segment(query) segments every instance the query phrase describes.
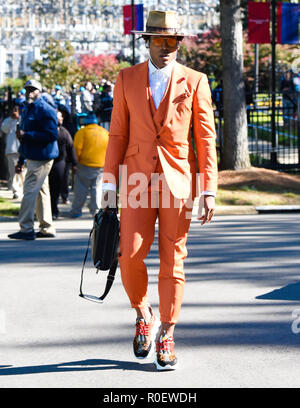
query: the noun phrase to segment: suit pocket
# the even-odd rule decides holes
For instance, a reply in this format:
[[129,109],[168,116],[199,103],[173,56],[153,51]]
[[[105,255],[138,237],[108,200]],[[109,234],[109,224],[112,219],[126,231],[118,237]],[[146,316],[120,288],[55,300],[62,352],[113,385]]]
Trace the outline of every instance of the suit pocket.
[[139,152],[139,145],[137,144],[133,144],[135,145],[130,145],[127,149],[125,156],[126,158],[136,154]]

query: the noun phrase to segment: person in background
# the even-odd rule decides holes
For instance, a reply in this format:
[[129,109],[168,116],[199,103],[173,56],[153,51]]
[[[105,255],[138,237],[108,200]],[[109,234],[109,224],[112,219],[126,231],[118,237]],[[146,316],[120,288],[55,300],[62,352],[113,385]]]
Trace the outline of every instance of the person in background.
[[[62,204],[70,204],[69,199],[69,195],[70,175],[70,171],[72,167],[72,162],[69,161],[69,156],[67,156],[65,165],[63,185],[62,186],[60,194],[62,200]],[[63,121],[62,126],[68,131],[71,136],[73,141],[76,130],[76,129],[72,120],[72,118],[69,109],[64,105],[59,105],[58,110],[62,113],[63,119]],[[72,173],[73,178],[74,177],[74,173]]]
[[[19,220],[20,230],[7,236],[11,239],[32,240],[36,238],[51,238],[55,237],[56,233],[52,218],[50,197],[48,181],[48,175],[50,171],[54,160],[58,155],[58,148],[57,139],[58,135],[57,114],[55,109],[41,96],[42,92],[41,84],[37,81],[32,79],[25,83],[27,105],[21,117],[20,129],[18,129],[16,134],[20,142],[20,146],[19,150],[20,156],[17,166],[18,172],[24,164],[24,158],[27,162],[27,170],[24,183],[23,195],[19,215]],[[35,210],[40,229],[36,234],[34,230],[34,216]]]
[[19,156],[18,150],[20,145],[19,141],[16,136],[17,125],[20,120],[19,104],[13,104],[10,115],[2,122],[1,127],[2,132],[6,135],[6,140],[5,153],[7,158],[8,164],[8,170],[9,174],[8,183],[8,189],[12,191],[13,195],[13,199],[19,198],[23,193],[23,172],[18,173],[14,172],[18,162]]
[[300,92],[300,73],[296,74],[294,74],[293,79],[294,86],[295,92],[299,94]]
[[26,92],[25,88],[22,88],[18,93],[16,99],[15,98],[15,102],[19,107],[19,112],[21,115],[24,108],[25,108],[26,102],[26,95],[25,97]]
[[223,115],[223,82],[221,79],[220,81],[213,90],[212,93],[212,99],[215,105],[220,117],[224,116]]
[[62,105],[66,105],[66,101],[63,95],[63,91],[61,86],[60,85],[56,85],[54,91],[52,95],[53,98],[57,108],[61,107],[59,106]]
[[71,218],[79,218],[82,214],[82,209],[85,203],[88,194],[90,194],[90,198],[89,207],[90,213],[94,216],[100,207],[102,175],[107,145],[108,143],[108,131],[100,126],[99,126],[95,113],[89,113],[84,122],[85,126],[77,131],[74,138],[74,146],[78,162],[77,169],[74,181],[74,195],[72,203]]
[[100,99],[100,105],[99,109],[100,119],[100,123],[102,127],[109,131],[109,128],[111,119],[111,115],[113,107],[113,98],[111,97],[111,93],[112,89],[111,85],[106,83],[103,87],[102,94],[101,92]]
[[280,82],[280,90],[282,93],[282,102],[283,110],[284,126],[288,126],[290,122],[290,118],[296,110],[295,87],[292,76],[292,72],[291,71],[287,71],[284,75]]
[[85,86],[80,88],[81,92],[80,100],[81,102],[81,112],[84,113],[88,113],[93,111],[93,95],[92,90],[93,92],[93,86],[91,82],[86,82]]
[[44,88],[43,87],[40,97],[49,104],[52,108],[56,109],[56,105],[53,96],[49,93],[48,89]]
[[58,203],[60,194],[64,184],[65,169],[67,160],[72,164],[73,172],[76,172],[77,161],[72,138],[68,131],[63,127],[63,114],[59,111],[57,112],[58,128],[58,140],[59,156],[54,160],[53,165],[49,174],[49,184],[51,200],[51,205],[52,215],[53,219],[57,219],[59,215]]
[[[299,112],[300,106],[300,73],[296,73],[293,77],[293,81],[296,94],[297,108],[297,112]],[[299,116],[298,119],[299,120],[300,120]]]

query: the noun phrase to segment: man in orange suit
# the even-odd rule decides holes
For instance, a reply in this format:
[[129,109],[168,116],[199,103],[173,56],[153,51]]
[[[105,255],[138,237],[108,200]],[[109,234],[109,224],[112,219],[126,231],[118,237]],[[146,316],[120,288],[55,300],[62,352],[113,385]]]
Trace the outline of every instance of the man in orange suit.
[[[211,220],[215,209],[215,195],[217,187],[217,163],[215,141],[216,137],[210,90],[206,75],[176,63],[177,50],[184,34],[179,31],[176,12],[170,11],[150,11],[146,26],[146,31],[138,32],[144,39],[149,52],[149,60],[121,71],[117,79],[114,91],[114,104],[103,178],[102,208],[117,206],[116,191],[120,183],[121,215],[121,237],[119,258],[122,281],[132,307],[137,311],[136,332],[133,342],[134,356],[140,359],[148,358],[154,350],[156,339],[156,354],[155,363],[158,370],[177,369],[178,363],[174,348],[174,330],[181,307],[185,280],[183,262],[187,254],[186,241],[191,219],[191,204],[197,193],[197,180],[200,180],[200,192],[203,197],[204,214],[197,213],[203,224]],[[154,238],[155,223],[158,218],[158,232],[160,267],[158,280],[160,320],[154,313],[149,302],[147,292],[148,276],[144,261],[148,254]],[[192,132],[196,153],[192,144]]]

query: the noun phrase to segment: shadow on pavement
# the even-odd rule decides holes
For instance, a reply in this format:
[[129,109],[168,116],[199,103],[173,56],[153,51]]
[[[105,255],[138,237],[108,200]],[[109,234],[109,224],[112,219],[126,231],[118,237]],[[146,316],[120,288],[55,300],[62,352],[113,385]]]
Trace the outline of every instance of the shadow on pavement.
[[[235,322],[204,322],[199,324],[183,323],[179,324],[176,328],[176,336],[177,344],[181,344],[186,346],[199,347],[213,347],[220,346],[243,347],[249,346],[260,347],[264,346],[275,347],[281,346],[299,349],[299,337],[292,332],[292,321],[276,321],[255,321],[247,322],[243,321]],[[189,338],[185,335],[189,332]]]
[[[257,312],[260,318],[252,321],[246,321],[242,319],[238,321],[231,321],[225,320],[225,314],[222,315],[224,319],[220,321],[213,321],[209,320],[200,322],[191,323],[179,322],[176,326],[176,341],[179,355],[184,348],[188,347],[196,347],[203,348],[220,346],[243,347],[253,346],[258,347],[266,346],[273,347],[280,347],[299,348],[299,336],[292,332],[292,310],[288,312],[283,312],[273,309],[263,314]],[[126,347],[129,341],[128,337],[124,336],[119,336],[112,339],[107,337],[91,336],[87,338],[79,337],[75,340],[65,336],[61,339],[54,339],[50,341],[30,341],[25,344],[9,346],[15,349],[29,350],[35,353],[38,349],[60,349],[74,347],[98,347],[113,344],[118,347]],[[89,365],[91,361],[95,364],[106,366],[98,369],[118,369],[151,371],[151,364],[142,365],[134,362],[100,359],[95,360],[87,360],[84,365]],[[65,367],[65,364],[49,366],[60,371],[61,366]],[[83,364],[82,362],[67,363],[67,365],[78,365]],[[9,371],[10,369],[0,370],[0,376]],[[7,343],[2,345],[6,347]]]
[[256,299],[261,299],[282,300],[300,300],[300,282],[296,282],[298,283],[287,284],[289,285],[283,287],[279,289],[276,289],[270,292],[256,297]]
[[[157,371],[153,363],[141,364],[137,362],[120,361],[116,360],[102,359],[89,359],[87,360],[77,361],[53,364],[49,365],[23,366],[25,367],[0,366],[0,376],[19,375],[29,374],[52,373],[79,371],[88,371],[109,370],[116,369],[128,371],[128,370],[143,371]],[[8,367],[10,368],[3,368]]]

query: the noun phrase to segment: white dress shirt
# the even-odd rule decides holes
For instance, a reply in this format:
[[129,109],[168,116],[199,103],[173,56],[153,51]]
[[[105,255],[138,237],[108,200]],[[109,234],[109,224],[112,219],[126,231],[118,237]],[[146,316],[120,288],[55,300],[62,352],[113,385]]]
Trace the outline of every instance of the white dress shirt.
[[174,60],[169,64],[165,67],[160,69],[156,68],[149,58],[148,68],[149,74],[149,83],[151,90],[152,97],[157,110],[167,88],[167,86],[171,76],[175,61]]

